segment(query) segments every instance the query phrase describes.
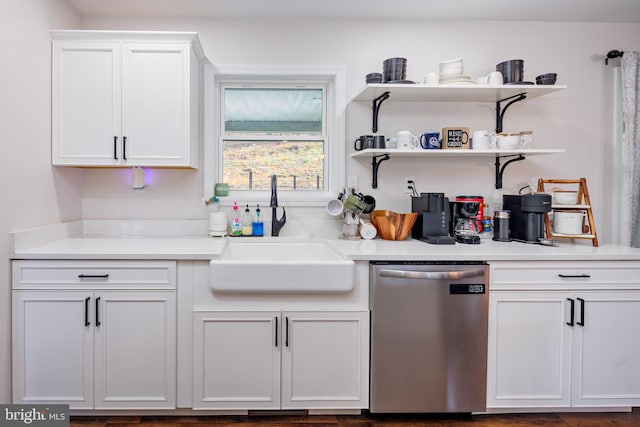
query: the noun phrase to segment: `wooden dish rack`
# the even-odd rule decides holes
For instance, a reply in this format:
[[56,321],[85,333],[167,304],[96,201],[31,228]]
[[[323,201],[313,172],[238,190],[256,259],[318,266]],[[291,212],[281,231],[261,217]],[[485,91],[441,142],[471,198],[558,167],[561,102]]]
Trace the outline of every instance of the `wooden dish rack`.
[[[554,234],[552,230],[549,214],[545,214],[545,222],[546,234],[548,238],[590,239],[594,247],[598,247],[598,241],[587,184],[586,178],[574,179],[545,179],[539,178],[537,192],[545,192],[545,184],[555,184],[563,186],[572,186],[578,193],[577,205],[558,205],[552,202],[552,210],[559,209],[586,212],[587,220],[588,224],[583,224],[583,234],[570,235],[562,234]],[[550,194],[554,193],[552,188],[547,192]],[[561,188],[566,190],[566,187]]]

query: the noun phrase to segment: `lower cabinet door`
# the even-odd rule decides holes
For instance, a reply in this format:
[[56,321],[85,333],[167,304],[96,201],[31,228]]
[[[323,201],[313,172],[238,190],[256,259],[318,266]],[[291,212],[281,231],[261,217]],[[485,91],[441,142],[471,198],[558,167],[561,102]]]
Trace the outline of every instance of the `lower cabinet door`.
[[569,292],[524,291],[494,291],[490,292],[487,397],[487,408],[569,407],[571,403],[571,341],[572,327],[566,324],[569,320],[570,307],[568,303]]
[[173,409],[176,405],[176,310],[175,291],[156,291],[152,290],[134,291],[95,291],[95,344],[96,358],[95,381],[95,409],[149,409],[160,408]]
[[194,312],[193,409],[280,409],[280,353],[283,342],[279,329],[280,311],[206,311],[208,312]]
[[640,291],[581,291],[575,293],[581,300],[577,300],[577,317],[584,324],[576,326],[574,332],[573,383],[573,406],[608,406],[640,406],[640,334],[636,331],[640,321]]
[[298,409],[302,408],[325,409],[356,409],[368,407],[368,353],[369,319],[368,311],[305,312],[299,311],[286,311],[282,313],[284,344],[282,351],[282,409]]
[[13,346],[13,403],[20,404],[51,403],[69,404],[71,409],[92,409],[94,404],[93,360],[94,354],[92,306],[93,298],[93,291],[37,291],[15,290],[13,294],[13,328],[12,332]]

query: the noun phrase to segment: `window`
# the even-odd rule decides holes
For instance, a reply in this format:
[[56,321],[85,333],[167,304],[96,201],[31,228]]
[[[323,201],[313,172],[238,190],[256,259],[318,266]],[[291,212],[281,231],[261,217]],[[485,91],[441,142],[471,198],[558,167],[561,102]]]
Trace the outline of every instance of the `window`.
[[280,205],[321,205],[338,194],[344,186],[345,157],[344,132],[344,69],[336,66],[230,67],[217,65],[205,67],[204,180],[204,197],[211,197],[215,182],[229,183],[229,197],[222,200],[223,204],[233,202],[268,203],[271,175],[278,176],[278,199]]
[[326,130],[326,87],[281,85],[268,87],[262,84],[243,85],[222,85],[220,90],[222,155],[221,174],[222,180],[228,184],[231,190],[269,190],[271,175],[278,175],[278,189],[284,191],[323,191],[325,187],[325,149],[327,141]]

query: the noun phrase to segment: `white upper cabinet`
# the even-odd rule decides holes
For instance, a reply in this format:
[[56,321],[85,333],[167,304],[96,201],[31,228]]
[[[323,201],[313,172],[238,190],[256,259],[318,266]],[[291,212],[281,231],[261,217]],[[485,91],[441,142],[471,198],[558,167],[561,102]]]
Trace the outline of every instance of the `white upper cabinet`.
[[92,31],[53,31],[53,93],[52,164],[66,166],[123,166],[198,167],[198,162],[201,63],[205,60],[196,35],[192,33],[123,33]]

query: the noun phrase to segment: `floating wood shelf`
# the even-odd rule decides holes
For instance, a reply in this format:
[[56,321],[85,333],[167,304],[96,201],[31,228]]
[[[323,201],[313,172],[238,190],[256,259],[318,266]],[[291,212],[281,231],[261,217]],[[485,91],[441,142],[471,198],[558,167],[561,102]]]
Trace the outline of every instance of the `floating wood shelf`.
[[[388,100],[404,102],[491,102],[495,103],[496,116],[496,133],[502,132],[504,116],[508,107],[517,102],[555,92],[567,88],[562,85],[498,85],[452,84],[433,85],[421,84],[392,84],[381,83],[366,85],[352,98],[350,102],[370,102],[372,106],[372,132],[376,133],[378,129],[378,117],[382,103]],[[430,156],[437,157],[460,156],[491,156],[495,158],[495,189],[502,189],[502,179],[504,170],[508,164],[525,159],[527,155],[559,153],[565,150],[489,150],[480,152],[472,150],[426,150],[418,155],[419,150],[391,150],[369,149],[352,154],[352,158],[368,157],[372,159],[372,188],[377,188],[377,182],[378,170],[382,162],[388,160],[393,156]],[[501,160],[508,158],[501,166]]]
[[[372,188],[377,188],[378,170],[381,162],[390,159],[391,157],[438,158],[490,158],[495,159],[495,189],[502,188],[502,179],[505,167],[510,163],[514,161],[523,160],[530,155],[540,155],[564,153],[565,149],[534,149],[502,150],[496,149],[490,150],[456,149],[435,149],[431,150],[419,149],[412,150],[408,149],[368,149],[357,151],[351,154],[352,158],[372,158]],[[505,162],[501,166],[501,160],[507,158],[511,158]]]

